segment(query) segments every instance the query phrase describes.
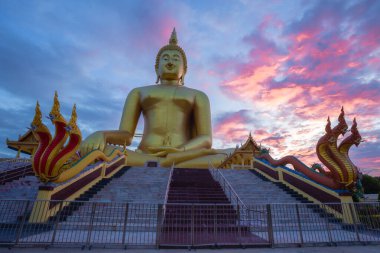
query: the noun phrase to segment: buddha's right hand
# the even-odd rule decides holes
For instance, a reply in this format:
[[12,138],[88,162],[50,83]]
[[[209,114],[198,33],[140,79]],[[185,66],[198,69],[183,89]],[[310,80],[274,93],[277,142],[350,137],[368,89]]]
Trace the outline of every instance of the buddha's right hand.
[[97,132],[96,132],[87,137],[82,143],[80,147],[80,153],[82,157],[93,150],[97,150],[98,149],[102,151],[103,151],[106,145],[106,141],[105,134],[104,132],[99,131]]

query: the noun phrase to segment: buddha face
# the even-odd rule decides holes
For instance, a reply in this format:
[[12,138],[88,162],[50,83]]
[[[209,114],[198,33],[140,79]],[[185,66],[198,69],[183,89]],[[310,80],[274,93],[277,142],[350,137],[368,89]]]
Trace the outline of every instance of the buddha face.
[[180,52],[176,50],[166,50],[164,51],[163,51],[160,57],[159,62],[158,72],[160,76],[161,80],[180,80],[184,73],[184,66],[183,59]]

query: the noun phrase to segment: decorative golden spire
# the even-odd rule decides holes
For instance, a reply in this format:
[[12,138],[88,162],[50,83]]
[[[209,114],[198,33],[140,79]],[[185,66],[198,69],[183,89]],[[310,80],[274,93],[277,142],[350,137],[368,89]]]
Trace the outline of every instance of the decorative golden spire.
[[51,110],[50,115],[59,115],[60,113],[60,104],[58,98],[58,94],[56,90],[55,92],[53,106]]
[[338,120],[339,122],[343,122],[344,120],[344,109],[342,105],[340,116],[339,114]]
[[342,135],[343,135],[347,132],[348,128],[348,126],[345,120],[344,114],[345,115],[343,106],[342,106],[340,115],[339,115],[338,119],[339,123],[337,127],[340,129]]
[[37,101],[35,109],[35,115],[33,120],[31,124],[32,126],[32,128],[38,126],[42,124],[42,114],[40,108],[39,102]]
[[55,91],[54,102],[53,101],[53,106],[49,115],[50,120],[54,123],[55,122],[61,122],[65,124],[66,124],[66,121],[62,115],[61,116],[60,109],[60,104],[58,99],[58,95],[57,91]]
[[178,43],[177,36],[175,28],[173,28],[173,30],[171,34],[171,36],[169,40],[169,44],[172,45],[177,45]]
[[67,130],[70,132],[74,132],[79,135],[81,135],[81,133],[79,127],[77,125],[77,119],[76,104],[74,104],[72,111],[71,117],[69,122],[68,125]]
[[353,125],[351,127],[351,131],[352,133],[357,132],[358,132],[356,118],[354,118],[353,123]]
[[77,118],[76,108],[76,104],[74,104],[72,111],[71,117],[69,123],[69,125],[74,124],[76,124]]
[[328,133],[332,131],[331,126],[331,122],[329,117],[328,115],[327,123],[325,129],[326,132]]

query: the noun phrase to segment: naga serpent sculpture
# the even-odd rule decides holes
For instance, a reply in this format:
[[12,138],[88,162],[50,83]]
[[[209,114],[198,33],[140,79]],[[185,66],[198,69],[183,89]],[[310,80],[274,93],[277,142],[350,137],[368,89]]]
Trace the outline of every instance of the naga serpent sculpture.
[[[50,182],[59,183],[67,181],[79,173],[90,164],[97,160],[109,162],[117,156],[125,155],[118,149],[114,149],[109,156],[98,150],[94,150],[80,158],[77,154],[82,138],[81,133],[76,123],[77,119],[76,106],[73,107],[71,118],[68,124],[60,112],[60,105],[58,99],[57,91],[55,94],[53,107],[48,117],[55,126],[55,135],[52,139],[49,129],[42,123],[42,115],[38,101],[36,106],[34,119],[31,124],[31,129],[39,144],[32,158],[32,165],[35,175],[43,182]],[[66,145],[64,145],[68,138],[69,139]]]
[[351,147],[351,146],[355,145],[357,148],[362,141],[362,138],[357,128],[357,125],[356,118],[354,118],[352,127],[351,128],[351,135],[344,139],[339,145],[338,149],[339,153],[343,155],[353,168],[352,173],[353,171],[353,177],[358,179],[359,175],[359,170],[357,166],[352,162],[349,156],[349,151]]
[[289,164],[293,166],[295,170],[302,173],[316,182],[333,189],[354,189],[356,183],[358,178],[358,169],[349,158],[348,152],[352,145],[358,146],[361,141],[361,137],[358,131],[356,120],[355,118],[351,130],[351,135],[345,138],[337,148],[337,140],[340,135],[344,135],[347,131],[348,126],[344,118],[344,111],[342,107],[338,120],[339,124],[332,129],[330,119],[328,116],[325,133],[319,140],[316,147],[316,152],[319,159],[326,167],[329,170],[327,171],[318,166],[314,166],[311,168],[307,166],[294,156],[286,156],[278,160],[273,159],[268,153],[260,154],[257,158],[262,158],[266,160],[274,166],[279,166]]

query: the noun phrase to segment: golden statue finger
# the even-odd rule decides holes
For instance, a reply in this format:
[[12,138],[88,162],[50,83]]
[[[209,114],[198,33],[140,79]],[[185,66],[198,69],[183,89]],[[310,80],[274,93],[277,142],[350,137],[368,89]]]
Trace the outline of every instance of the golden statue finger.
[[166,150],[166,148],[162,147],[151,147],[147,148],[149,151],[154,152],[160,152]]
[[163,157],[167,155],[167,152],[165,151],[161,151],[153,154],[150,155],[158,157]]

